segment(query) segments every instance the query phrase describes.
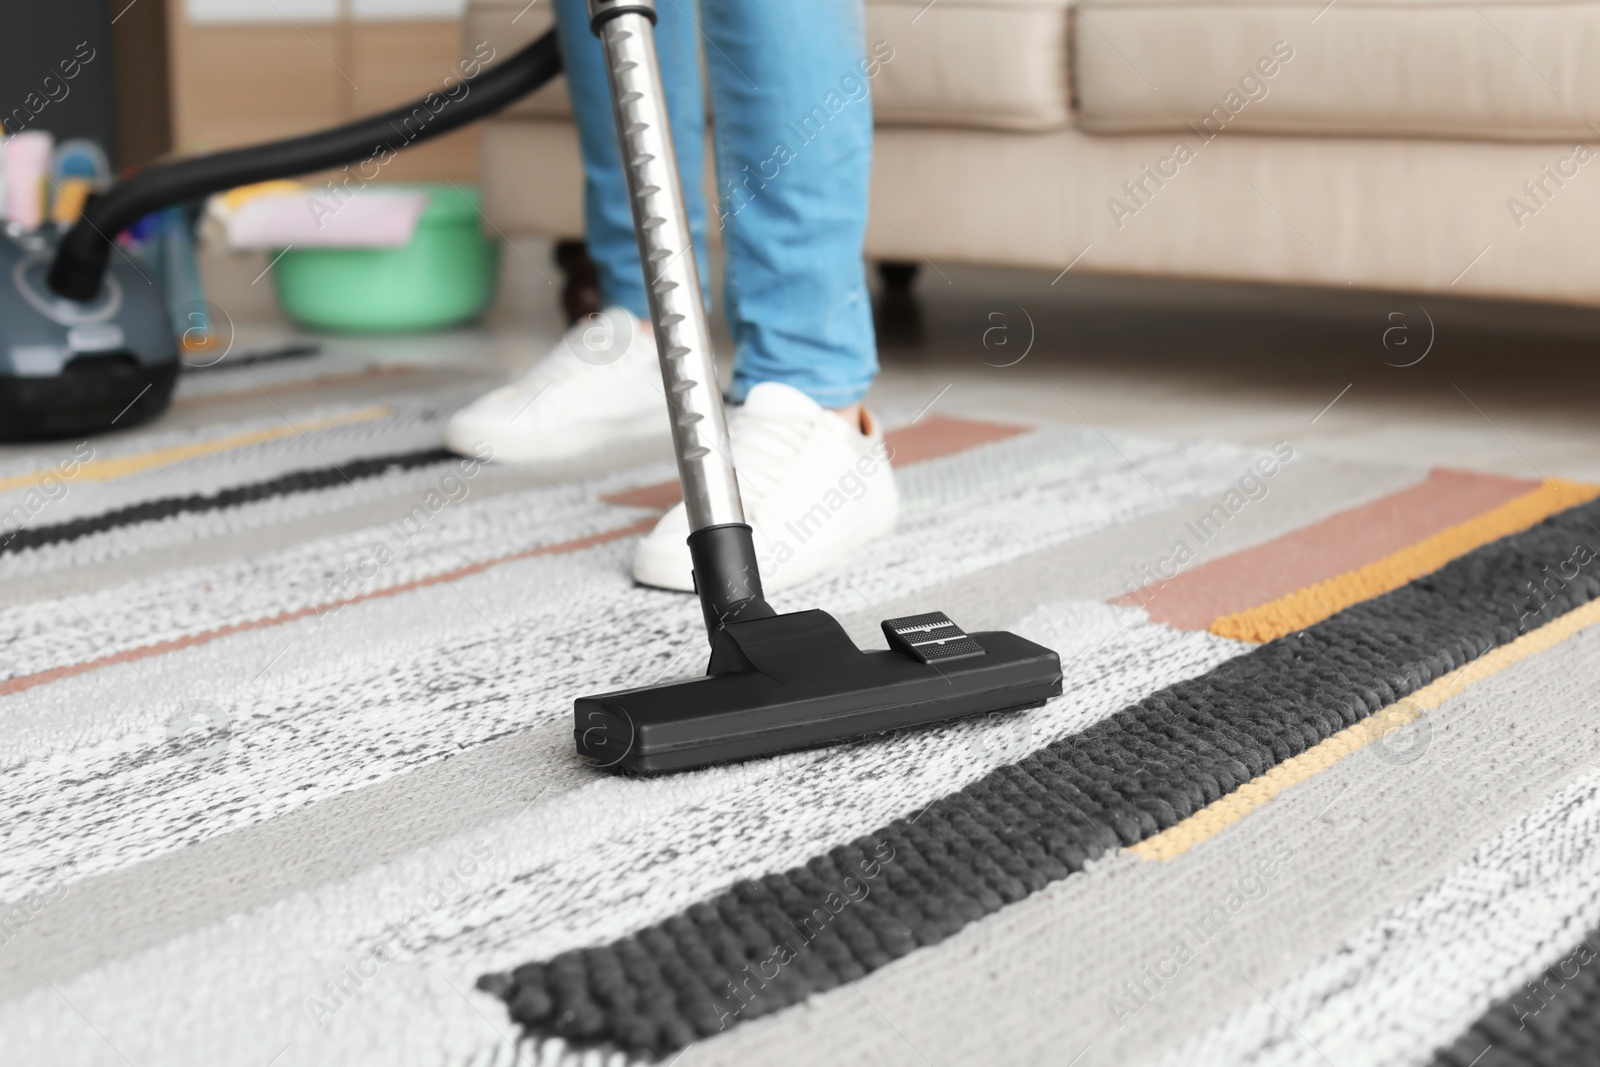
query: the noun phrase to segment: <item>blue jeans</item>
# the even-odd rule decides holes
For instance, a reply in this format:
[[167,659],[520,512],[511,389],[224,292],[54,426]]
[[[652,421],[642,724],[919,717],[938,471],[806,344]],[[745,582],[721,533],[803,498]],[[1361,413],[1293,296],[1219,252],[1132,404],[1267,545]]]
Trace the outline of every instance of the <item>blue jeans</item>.
[[[774,380],[796,387],[827,407],[848,406],[864,396],[878,368],[861,248],[867,218],[872,126],[869,80],[883,57],[867,57],[860,0],[698,0],[704,15],[703,36],[695,0],[658,0],[657,44],[672,129],[701,276],[708,280],[703,170],[706,107],[700,67],[702,37],[712,111],[721,236],[727,252],[724,301],[736,348],[731,397],[737,402],[757,383]],[[560,36],[584,164],[586,240],[606,301],[647,319],[648,307],[600,47],[587,26],[585,0],[555,0]]]

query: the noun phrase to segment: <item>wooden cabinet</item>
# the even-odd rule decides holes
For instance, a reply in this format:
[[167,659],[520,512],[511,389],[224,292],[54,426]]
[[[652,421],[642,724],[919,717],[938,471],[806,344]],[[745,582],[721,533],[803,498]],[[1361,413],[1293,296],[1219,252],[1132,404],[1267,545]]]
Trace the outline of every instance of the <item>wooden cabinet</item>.
[[[461,0],[168,0],[172,63],[174,145],[184,151],[224,148],[309,131],[389,108],[442,87],[462,58]],[[476,180],[479,173],[479,130],[472,127],[405,151],[384,169],[383,180]]]

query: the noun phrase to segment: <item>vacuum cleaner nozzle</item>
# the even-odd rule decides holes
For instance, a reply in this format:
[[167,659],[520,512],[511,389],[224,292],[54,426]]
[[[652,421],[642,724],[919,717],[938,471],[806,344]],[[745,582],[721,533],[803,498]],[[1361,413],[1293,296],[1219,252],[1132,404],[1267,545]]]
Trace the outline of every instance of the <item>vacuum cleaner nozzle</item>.
[[889,649],[869,652],[859,649],[833,617],[819,609],[728,623],[716,632],[707,676],[576,700],[575,735],[579,752],[601,766],[647,775],[841,742],[975,714],[1037,706],[1062,692],[1062,674],[1057,653],[1006,631],[968,634],[940,612],[883,621]]
[[776,614],[764,598],[751,528],[745,523],[697,270],[676,162],[654,44],[654,0],[588,0],[592,29],[601,41],[649,299],[689,526],[689,555],[712,650],[707,676],[579,699],[574,703],[577,750],[598,765],[646,775],[845,741],[955,717],[1039,705],[1063,690],[1057,654],[1008,632],[966,633],[943,614],[933,613],[885,621],[888,650],[868,652],[859,649],[836,620],[821,610]]

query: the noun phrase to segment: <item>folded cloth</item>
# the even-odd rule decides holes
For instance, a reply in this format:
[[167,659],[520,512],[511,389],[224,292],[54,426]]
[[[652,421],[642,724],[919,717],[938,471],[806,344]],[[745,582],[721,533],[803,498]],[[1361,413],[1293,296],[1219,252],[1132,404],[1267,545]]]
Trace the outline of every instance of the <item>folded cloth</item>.
[[26,130],[3,140],[4,164],[7,180],[4,210],[6,219],[30,230],[38,227],[45,219],[45,181],[54,145],[53,135],[44,131]]
[[228,247],[235,249],[272,249],[290,247],[396,248],[407,246],[430,199],[426,191],[366,189],[336,196],[326,190],[309,188],[294,182],[273,182],[238,189],[212,197],[207,206],[207,221],[218,225]]

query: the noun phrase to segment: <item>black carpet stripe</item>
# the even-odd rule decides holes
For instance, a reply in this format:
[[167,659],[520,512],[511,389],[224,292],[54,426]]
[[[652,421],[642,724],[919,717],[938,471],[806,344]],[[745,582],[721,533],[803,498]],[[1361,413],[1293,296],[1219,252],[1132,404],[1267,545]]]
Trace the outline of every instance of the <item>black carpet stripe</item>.
[[445,449],[431,449],[351,460],[336,466],[295,471],[264,481],[225,489],[212,493],[160,498],[57,524],[23,527],[0,536],[0,555],[25,551],[43,546],[67,542],[121,527],[158,521],[181,514],[208,512],[261,501],[269,498],[329,488],[399,470],[407,470],[462,458]]
[[[181,365],[182,372],[192,374],[237,369],[269,362],[318,356],[323,348],[320,343],[304,341],[293,341],[273,346],[266,346],[233,354],[230,359],[228,354],[211,362],[194,362],[184,361]],[[205,360],[206,352],[195,353],[194,359]]]
[[1448,1047],[1438,1051],[1434,1067],[1574,1067],[1600,1062],[1600,946],[1600,930],[1595,930],[1570,950],[1555,964],[1526,985],[1521,992],[1494,1005]]
[[[740,1021],[778,1010],[866,974],[1083,868],[1087,860],[1159,833],[1281,762],[1519,635],[1519,616],[1532,606],[1526,585],[1573,558],[1576,543],[1600,547],[1600,503],[1581,506],[1465,556],[1420,579],[1150,696],[1113,717],[937,801],[913,820],[901,820],[786,872],[747,881],[627,938],[481,978],[478,986],[505,999],[514,1018],[534,1034],[660,1055]],[[1542,610],[1523,619],[1524,628],[1538,627],[1600,594],[1600,563],[1548,593]]]

